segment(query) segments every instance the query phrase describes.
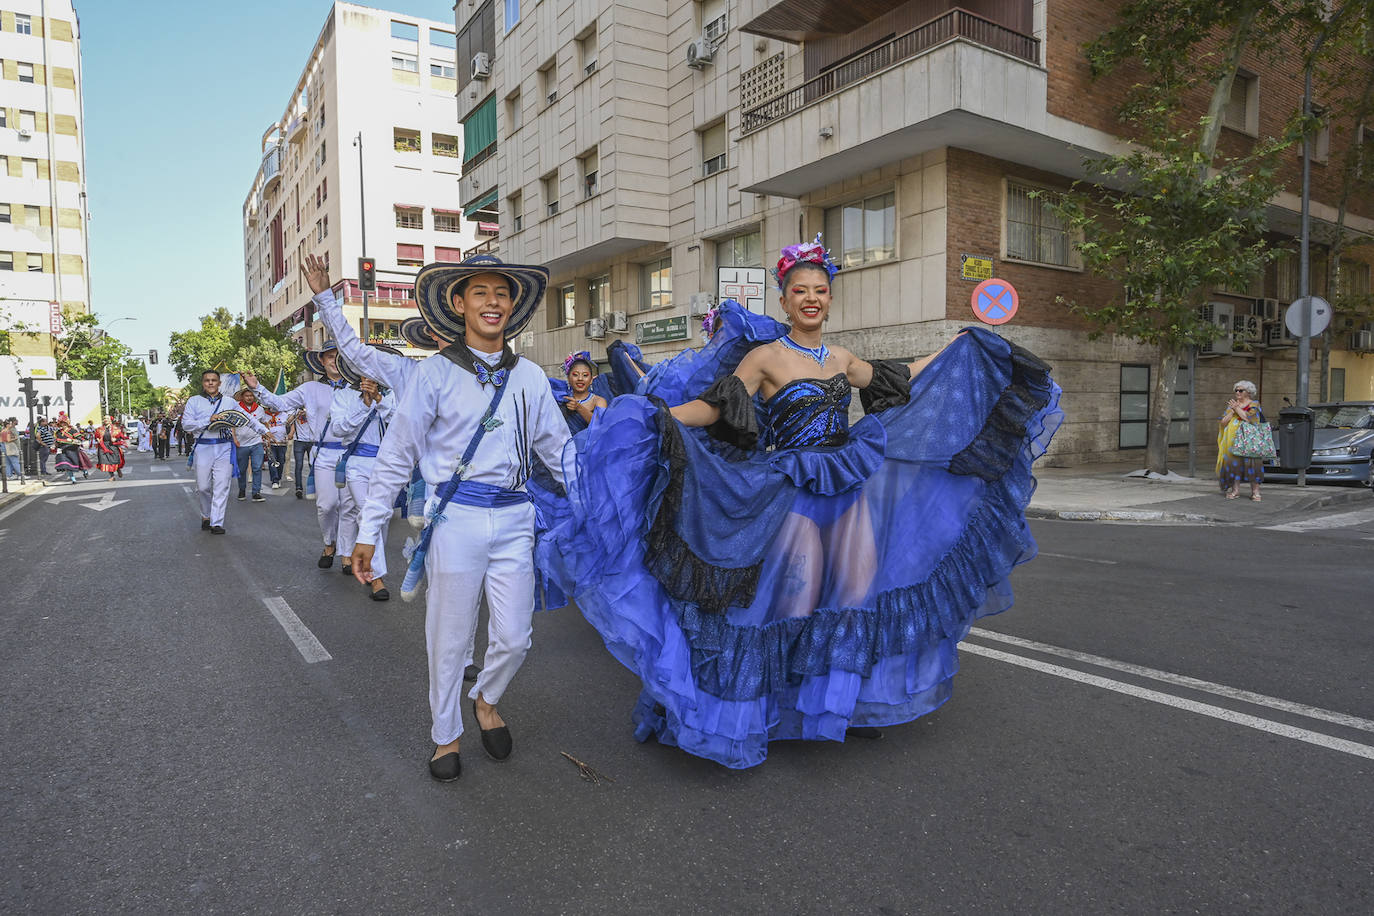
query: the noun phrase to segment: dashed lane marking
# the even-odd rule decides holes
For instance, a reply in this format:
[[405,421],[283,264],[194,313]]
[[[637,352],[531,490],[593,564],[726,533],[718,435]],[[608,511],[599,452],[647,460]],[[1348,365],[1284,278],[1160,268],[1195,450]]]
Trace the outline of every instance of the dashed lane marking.
[[263,599],[263,603],[277,620],[300,652],[307,663],[313,663],[330,660],[333,658],[315,636],[293,611],[285,600],[277,595]]
[[1359,730],[1374,732],[1374,721],[1343,713],[1281,699],[1233,687],[1091,654],[979,628],[972,628],[970,635],[1125,673],[1239,701]]
[[1043,673],[1186,711],[1358,757],[1374,760],[1374,747],[1212,705],[1183,698],[1061,666],[1032,659],[973,643],[961,644],[963,651],[1037,671]]
[[1041,551],[1037,555],[1043,557],[1057,558],[1082,562],[1105,565],[1117,565],[1118,561],[1107,560],[1045,552]]

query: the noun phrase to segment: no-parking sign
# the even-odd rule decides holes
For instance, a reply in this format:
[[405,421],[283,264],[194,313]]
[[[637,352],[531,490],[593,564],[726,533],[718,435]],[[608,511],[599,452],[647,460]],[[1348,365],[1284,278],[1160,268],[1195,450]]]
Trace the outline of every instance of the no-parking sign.
[[1019,307],[1019,297],[1014,287],[1006,281],[996,278],[990,278],[979,283],[972,292],[971,305],[975,316],[984,323],[991,325],[1001,325],[1011,320],[1015,315]]

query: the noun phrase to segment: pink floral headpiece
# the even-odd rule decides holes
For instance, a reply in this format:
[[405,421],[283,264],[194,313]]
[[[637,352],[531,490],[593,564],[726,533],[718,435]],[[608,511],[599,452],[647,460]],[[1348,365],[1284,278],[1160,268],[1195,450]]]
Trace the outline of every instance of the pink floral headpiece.
[[704,316],[702,321],[701,328],[703,336],[709,340],[713,333],[714,326],[719,314],[719,307],[711,307]]
[[772,272],[776,283],[781,287],[783,279],[790,270],[799,263],[812,264],[826,271],[831,282],[840,268],[822,244],[822,234],[818,233],[813,242],[794,245],[783,248],[777,266]]
[[571,353],[563,360],[564,374],[566,375],[570,373],[573,366],[578,362],[585,362],[595,375],[595,365],[592,360],[590,352],[585,350]]

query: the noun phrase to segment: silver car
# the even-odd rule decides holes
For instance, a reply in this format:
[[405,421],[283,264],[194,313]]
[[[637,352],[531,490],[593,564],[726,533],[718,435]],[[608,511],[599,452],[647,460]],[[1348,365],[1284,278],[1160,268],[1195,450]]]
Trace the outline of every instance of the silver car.
[[[1346,401],[1311,405],[1314,415],[1314,434],[1312,464],[1307,469],[1307,483],[1357,483],[1367,487],[1374,486],[1374,401]],[[1281,455],[1265,463],[1264,482],[1296,482],[1298,469],[1285,467]]]

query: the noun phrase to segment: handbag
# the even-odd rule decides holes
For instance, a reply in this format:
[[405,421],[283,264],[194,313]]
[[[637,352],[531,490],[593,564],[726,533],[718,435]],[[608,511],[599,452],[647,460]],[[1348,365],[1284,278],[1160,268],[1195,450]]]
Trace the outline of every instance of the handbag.
[[1251,459],[1270,459],[1276,457],[1276,451],[1271,430],[1267,422],[1242,422],[1236,432],[1230,448],[1231,454],[1236,457]]

